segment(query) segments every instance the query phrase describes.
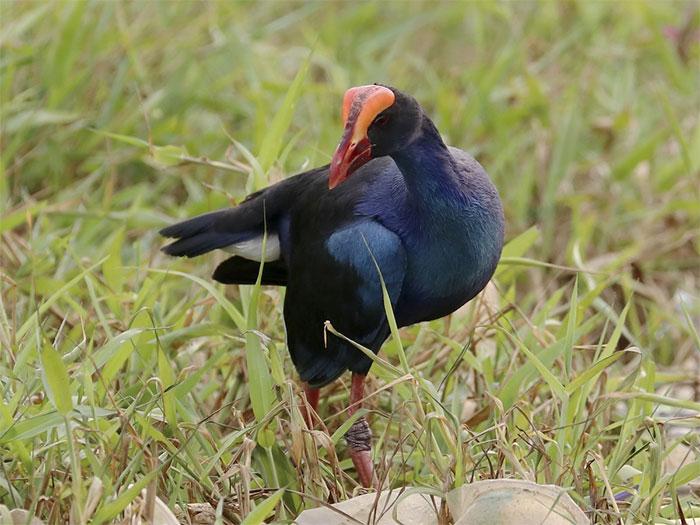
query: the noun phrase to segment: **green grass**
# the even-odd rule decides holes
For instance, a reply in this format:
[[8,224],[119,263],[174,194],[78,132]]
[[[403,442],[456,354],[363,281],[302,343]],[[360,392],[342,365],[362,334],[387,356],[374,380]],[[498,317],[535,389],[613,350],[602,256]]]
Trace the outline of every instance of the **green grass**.
[[[574,500],[598,523],[676,523],[700,514],[698,499],[686,485],[700,474],[698,428],[700,355],[700,76],[699,11],[694,3],[571,3],[376,3],[0,2],[0,118],[1,294],[0,321],[0,503],[33,510],[49,524],[111,521],[147,486],[172,506],[209,501],[223,520],[235,522],[257,508],[247,523],[290,520],[304,508],[347,498],[358,488],[343,443],[348,377],[325,389],[319,413],[326,425],[305,431],[294,370],[283,344],[282,290],[256,287],[226,288],[208,279],[220,255],[176,261],[162,255],[157,229],[175,220],[238,202],[249,190],[328,161],[340,135],[341,94],[350,86],[383,80],[417,96],[449,142],[473,153],[491,173],[505,204],[509,244],[489,295],[449,318],[405,329],[386,346],[373,370],[371,388],[377,392],[367,403],[380,473],[392,487],[410,484],[441,493],[479,478],[516,477],[569,487]],[[691,462],[678,469],[668,468],[668,455],[689,449]],[[633,494],[623,502],[612,498],[625,490]]]

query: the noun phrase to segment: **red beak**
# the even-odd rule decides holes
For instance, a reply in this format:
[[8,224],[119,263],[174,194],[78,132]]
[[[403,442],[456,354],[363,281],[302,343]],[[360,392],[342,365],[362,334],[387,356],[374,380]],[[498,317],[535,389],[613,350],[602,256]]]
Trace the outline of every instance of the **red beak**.
[[357,141],[353,139],[353,128],[352,123],[348,123],[340,143],[335,152],[330,166],[329,189],[333,189],[348,178],[352,173],[371,159],[371,144],[366,136]]
[[344,94],[342,116],[345,126],[343,136],[335,152],[330,166],[329,183],[329,189],[333,189],[344,181],[355,171],[372,158],[371,145],[367,135],[367,130],[377,115],[394,103],[395,95],[390,89],[379,85],[353,87]]

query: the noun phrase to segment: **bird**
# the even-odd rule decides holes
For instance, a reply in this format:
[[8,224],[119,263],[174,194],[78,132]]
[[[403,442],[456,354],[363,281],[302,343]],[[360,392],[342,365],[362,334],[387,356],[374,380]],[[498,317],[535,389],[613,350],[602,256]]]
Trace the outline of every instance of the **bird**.
[[[195,257],[220,248],[232,254],[215,268],[213,280],[226,284],[255,284],[262,260],[262,285],[286,286],[283,310],[287,347],[303,386],[309,408],[317,409],[320,389],[348,371],[352,374],[348,413],[350,418],[363,404],[366,377],[373,361],[347,339],[378,353],[391,332],[382,294],[387,292],[397,325],[401,327],[445,317],[475,297],[488,284],[499,262],[504,240],[505,220],[499,193],[481,164],[465,151],[446,145],[432,120],[414,97],[384,83],[352,87],[345,92],[342,105],[343,132],[330,164],[291,176],[251,194],[235,207],[207,213],[161,229],[160,235],[175,240],[161,249],[171,256]],[[344,437],[360,483],[365,487],[377,486],[371,451],[372,434],[364,416],[357,419]],[[344,339],[325,330],[327,320]]]

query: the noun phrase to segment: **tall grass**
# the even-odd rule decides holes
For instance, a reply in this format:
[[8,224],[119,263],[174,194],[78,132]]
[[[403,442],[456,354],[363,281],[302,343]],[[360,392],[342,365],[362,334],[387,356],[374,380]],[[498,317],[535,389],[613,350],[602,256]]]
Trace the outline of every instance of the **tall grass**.
[[49,523],[105,523],[117,518],[144,487],[180,510],[195,502],[210,502],[221,521],[290,520],[305,508],[344,499],[359,490],[341,438],[347,427],[348,378],[325,389],[316,428],[306,429],[294,373],[283,342],[282,290],[263,287],[224,287],[209,281],[218,256],[174,261],[159,253],[158,228],[175,220],[238,202],[249,191],[327,161],[340,135],[339,104],[346,87],[381,80],[416,95],[449,142],[471,151],[489,170],[505,202],[509,241],[493,284],[480,299],[446,319],[396,331],[373,368],[366,411],[374,432],[379,475],[391,486],[415,485],[437,495],[478,478],[513,477],[563,485],[596,523],[668,523],[700,515],[697,495],[698,461],[700,273],[700,16],[694,3],[566,3],[300,2],[232,3],[5,2],[0,5],[1,233],[0,360],[0,502],[29,509]]

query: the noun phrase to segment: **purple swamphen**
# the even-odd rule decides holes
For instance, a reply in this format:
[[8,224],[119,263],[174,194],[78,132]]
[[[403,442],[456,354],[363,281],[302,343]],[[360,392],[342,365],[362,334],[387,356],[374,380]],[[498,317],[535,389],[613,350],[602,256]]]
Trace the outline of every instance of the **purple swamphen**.
[[[503,246],[504,220],[499,195],[481,165],[465,151],[445,145],[437,129],[414,98],[391,87],[376,84],[351,88],[343,97],[344,132],[330,164],[296,175],[250,195],[236,207],[208,213],[163,229],[160,234],[177,240],[163,248],[168,255],[194,257],[216,249],[226,249],[234,255],[217,266],[212,278],[224,284],[255,284],[260,265],[263,236],[267,234],[262,284],[287,286],[284,304],[287,344],[294,364],[304,385],[309,405],[316,409],[320,388],[350,369],[352,376],[349,414],[361,407],[364,381],[373,361],[347,341],[323,332],[328,319],[340,333],[377,353],[390,333],[382,297],[380,271],[399,327],[439,318],[459,308],[483,289],[495,271]],[[365,487],[376,483],[371,456],[371,434],[365,418],[358,419],[345,436],[360,481]]]

